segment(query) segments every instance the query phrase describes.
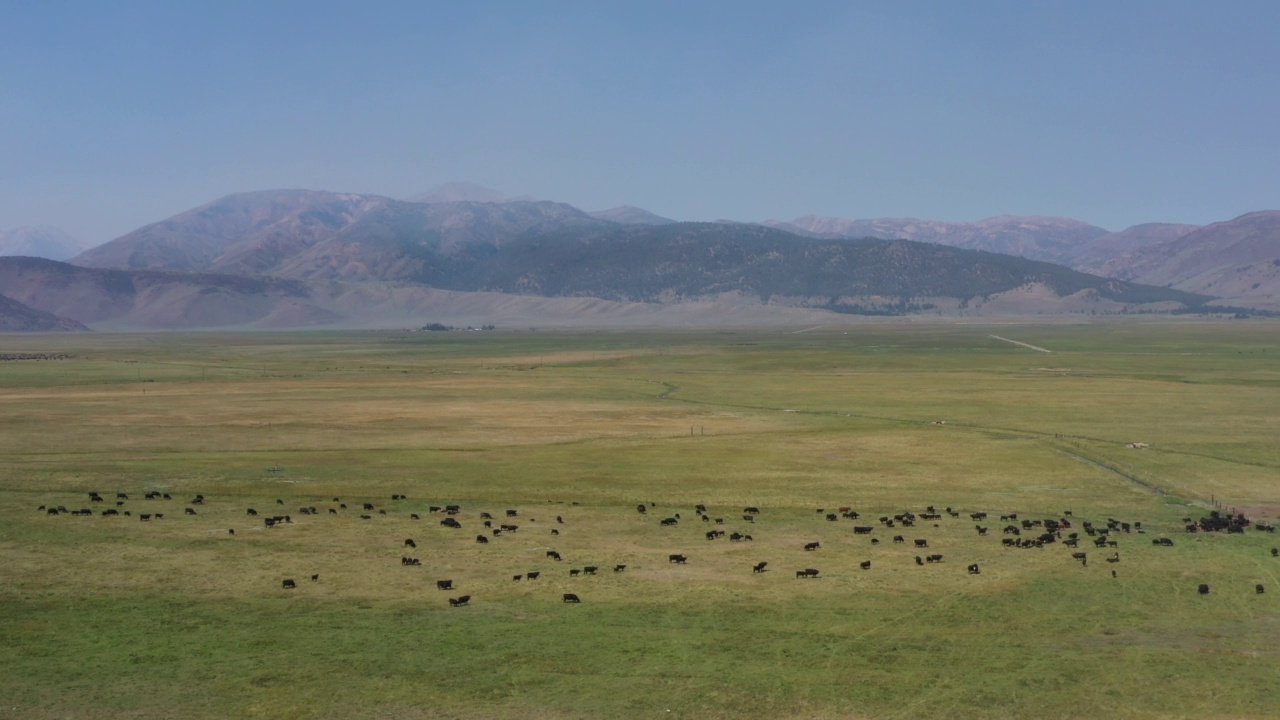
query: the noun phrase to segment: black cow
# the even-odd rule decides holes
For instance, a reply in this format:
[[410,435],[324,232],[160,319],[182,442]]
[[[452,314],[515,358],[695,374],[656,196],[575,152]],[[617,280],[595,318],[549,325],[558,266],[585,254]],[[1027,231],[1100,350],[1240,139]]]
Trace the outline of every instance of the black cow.
[[556,551],[550,550],[546,552],[546,557],[550,558],[557,561],[561,561],[562,559],[561,555]]
[[1209,586],[1206,584],[1199,584],[1198,589],[1198,594],[1203,595],[1209,594],[1210,590]]
[[669,554],[669,563],[685,564],[688,558],[685,555],[681,554]]
[[819,569],[807,568],[805,569],[796,571],[796,578],[813,578],[819,576]]
[[558,515],[556,517],[557,523],[563,524],[564,522],[562,516]]
[[292,579],[284,579],[282,583],[283,589],[292,589],[296,588],[296,582]]
[[646,506],[642,503],[636,505],[637,512],[643,514],[647,512]]
[[482,535],[476,535],[476,542],[479,544],[486,544],[490,541],[486,536]]
[[562,597],[564,603],[580,603],[580,598],[576,594],[572,593],[564,593]]
[[892,539],[894,543],[903,543],[906,541],[902,535],[895,535]]
[[914,541],[915,547],[920,548],[928,548],[928,543],[927,539],[916,539]]
[[440,520],[440,525],[456,529],[461,529],[461,524],[457,520],[451,517],[448,517],[441,521]]
[[512,580],[515,581],[519,581],[523,578],[523,574],[517,574],[512,576]]
[[185,508],[184,512],[186,516],[187,515],[197,515],[197,511],[193,508]]
[[470,599],[470,595],[464,595],[457,598],[450,598],[449,601],[450,606],[456,607],[463,606],[467,605]]
[[319,574],[312,574],[311,577],[311,581],[316,582],[319,578]]
[[[414,513],[410,515],[410,519],[415,520],[419,520],[420,518],[418,514]],[[329,509],[331,513],[335,514],[337,513],[333,509]]]
[[854,526],[854,534],[870,534],[875,528],[871,526]]
[[436,580],[436,586],[438,590],[449,590],[453,589],[453,581],[450,579],[443,580]]
[[1157,538],[1152,540],[1152,544],[1156,546],[1164,546],[1169,547],[1173,546],[1173,541],[1169,538]]
[[516,517],[518,513],[516,509],[507,509],[505,512],[506,517]]
[[863,570],[869,570],[871,567],[871,560],[868,560],[860,562],[860,568]]
[[235,530],[233,529],[229,529],[228,532],[230,535],[234,535],[235,534]]
[[838,521],[838,515],[834,513],[828,513],[825,518],[829,521]]
[[1082,566],[1087,566],[1087,554],[1084,552],[1075,552],[1071,554],[1072,559],[1079,560],[1082,562]]
[[1280,548],[1272,548],[1270,551],[1272,557],[1280,557]]
[[416,544],[414,540],[410,538],[404,540],[404,547],[411,547],[416,548]]
[[917,565],[922,566],[924,565],[923,557],[919,556],[915,556],[915,561]]
[[596,566],[584,566],[583,573],[587,575],[594,575],[597,573],[598,567]]
[[987,534],[988,528],[978,525],[974,525],[977,531],[980,536]]
[[245,513],[250,516],[257,516],[258,514],[256,510],[252,508],[248,508]]
[[820,542],[814,541],[803,545],[803,549],[806,551],[811,551],[816,550],[820,548]]
[[1255,587],[1256,594],[1264,594],[1265,588],[1263,584],[1256,584]]
[[663,526],[673,526],[677,524],[678,520],[673,517],[669,517],[661,520],[660,523]]
[[628,567],[624,564],[616,564],[613,569],[614,572],[622,572]]
[[967,570],[969,574],[980,574],[980,569],[978,563],[974,563],[967,566]]
[[534,571],[525,573],[527,580],[533,580],[537,579],[540,575],[540,571]]
[[757,507],[747,507],[743,509],[743,513],[752,514],[756,514],[760,513],[760,509]]
[[365,502],[367,503],[363,503],[363,510],[367,511],[371,511],[374,510],[374,505],[371,503]]
[[753,573],[762,573],[766,571],[767,561],[763,561],[758,563],[753,566]]
[[568,574],[572,577],[576,577],[576,576],[580,575],[581,571],[580,569],[570,569]]

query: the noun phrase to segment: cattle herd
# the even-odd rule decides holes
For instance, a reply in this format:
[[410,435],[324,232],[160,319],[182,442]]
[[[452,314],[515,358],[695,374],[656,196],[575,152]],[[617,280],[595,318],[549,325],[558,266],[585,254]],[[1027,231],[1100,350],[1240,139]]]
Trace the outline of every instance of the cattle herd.
[[[1065,547],[1064,559],[1088,566],[1089,551],[1079,549],[1081,542],[1107,552],[1103,560],[1114,567],[1120,563],[1120,542],[1148,533],[1142,522],[1109,518],[1099,521],[1077,520],[1069,510],[1050,517],[1027,518],[1015,513],[999,514],[1001,546],[1009,552]],[[932,549],[927,532],[946,523],[971,523],[976,537],[988,537],[987,511],[960,512],[948,506],[941,510],[932,505],[920,510],[864,517],[860,512],[846,505],[833,512],[817,507],[815,516],[822,523],[853,522],[846,536],[849,543],[870,548],[881,543],[877,533],[890,536],[893,544],[907,545],[908,535],[915,550]],[[427,505],[427,514],[439,517],[438,526],[458,531],[468,526],[480,531],[474,538],[477,545],[517,534],[521,529],[521,512],[506,508],[502,515],[507,521],[494,526],[494,514],[489,511],[465,512],[460,504]],[[164,521],[166,508],[174,518],[199,517],[198,507],[207,505],[204,494],[196,494],[184,503],[181,516],[173,512],[171,494],[154,491],[142,493],[143,501],[136,514],[128,493],[116,492],[113,505],[96,514],[114,521],[133,516],[142,522]],[[725,518],[708,512],[707,505],[697,504],[687,521],[677,511],[658,519],[656,502],[636,504],[639,522],[656,526],[655,532],[669,533],[672,543],[690,537],[675,530],[684,522],[697,522],[712,528],[700,533],[709,543],[725,537]],[[1215,533],[1240,536],[1247,532],[1275,533],[1274,525],[1252,521],[1242,514],[1213,510],[1198,519],[1183,518],[1183,530],[1186,534]],[[421,522],[421,515],[402,509],[409,501],[407,495],[396,493],[389,509],[367,500],[360,503],[361,512],[349,511],[363,521],[391,514]],[[293,514],[278,513],[267,515],[252,507],[243,507],[244,516],[258,519],[261,529],[276,532],[293,524]],[[348,504],[335,497],[324,515],[313,505],[301,505],[296,514],[314,517],[347,516]],[[65,505],[41,505],[37,510],[49,516],[95,516],[92,506],[69,510]],[[697,562],[697,549],[668,553],[666,564],[680,566]],[[914,566],[944,565],[944,553],[914,555]],[[801,552],[817,557],[825,553],[820,540],[796,543]],[[569,577],[596,576],[600,564],[566,568]],[[548,567],[511,574],[512,581],[536,582]],[[758,528],[759,507],[749,506],[734,515]],[[827,578],[817,567],[795,568],[795,579]],[[453,578],[436,578],[435,589],[449,593],[457,589]],[[770,561],[761,560],[750,565],[751,575],[767,574]],[[449,607],[468,606],[471,594],[448,598]],[[1151,537],[1151,546],[1170,547],[1175,544],[1170,536]],[[729,542],[753,542],[753,536],[735,531],[728,535]],[[544,558],[554,563],[565,562],[561,552],[547,548]],[[401,554],[400,565],[421,568],[422,560]],[[398,548],[418,549],[415,538],[395,539]],[[98,492],[88,492],[89,504],[106,505],[108,500]],[[963,562],[966,575],[981,575],[978,562]],[[281,581],[282,590],[297,590],[299,584],[291,577]],[[581,603],[578,593],[561,593],[563,603]],[[873,564],[870,558],[858,562],[858,572],[872,572]],[[1199,595],[1210,595],[1210,585],[1201,582],[1195,589]],[[573,524],[557,514],[555,522],[568,530]],[[628,565],[612,563],[612,572],[622,573]],[[537,520],[531,516],[523,534],[527,535]],[[1254,583],[1255,594],[1264,594],[1264,584]],[[1280,559],[1280,548],[1272,547],[1270,557]],[[319,573],[312,573],[309,580],[319,582]],[[561,531],[552,528],[550,537],[558,537]],[[284,499],[276,499],[272,505],[284,506]]]

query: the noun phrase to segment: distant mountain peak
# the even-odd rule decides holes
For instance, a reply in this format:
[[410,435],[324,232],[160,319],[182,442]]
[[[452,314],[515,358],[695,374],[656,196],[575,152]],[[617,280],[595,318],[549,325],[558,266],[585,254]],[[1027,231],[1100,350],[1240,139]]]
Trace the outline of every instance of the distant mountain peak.
[[18,227],[5,232],[0,232],[0,256],[21,256],[38,257],[56,260],[66,260],[85,250],[88,246],[59,228],[44,225]]
[[678,221],[657,215],[641,208],[629,205],[623,205],[612,209],[589,212],[591,216],[601,219],[628,225],[660,225],[671,224]]
[[457,181],[439,185],[423,193],[407,198],[411,203],[483,202],[496,203],[520,201],[532,201],[536,199],[528,195],[514,196],[509,196],[497,190],[477,184],[463,181]]

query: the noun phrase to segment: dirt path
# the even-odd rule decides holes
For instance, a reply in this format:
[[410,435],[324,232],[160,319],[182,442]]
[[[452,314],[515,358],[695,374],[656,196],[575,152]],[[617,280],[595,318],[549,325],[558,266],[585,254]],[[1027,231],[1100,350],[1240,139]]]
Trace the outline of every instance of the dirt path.
[[1051,353],[1052,351],[1048,349],[1027,343],[1006,338],[993,334],[988,337],[1044,353]]

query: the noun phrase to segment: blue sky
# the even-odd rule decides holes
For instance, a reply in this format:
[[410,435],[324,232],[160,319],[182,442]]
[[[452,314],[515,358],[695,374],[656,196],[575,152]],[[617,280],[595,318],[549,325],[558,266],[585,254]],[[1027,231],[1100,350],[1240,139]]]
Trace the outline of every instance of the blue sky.
[[1115,229],[1147,221],[1208,223],[1280,203],[1280,2],[1077,1],[1069,2],[569,2],[77,2],[0,0],[0,228],[51,223],[95,243],[236,191],[291,187],[409,196],[446,181],[464,180],[595,210],[630,203],[681,220],[792,218],[803,214],[972,220],[999,214],[1064,215]]

